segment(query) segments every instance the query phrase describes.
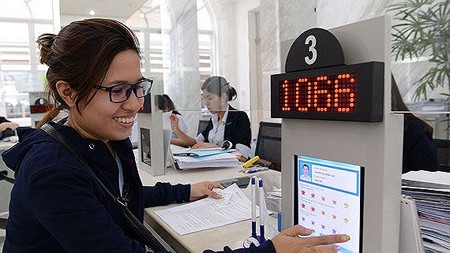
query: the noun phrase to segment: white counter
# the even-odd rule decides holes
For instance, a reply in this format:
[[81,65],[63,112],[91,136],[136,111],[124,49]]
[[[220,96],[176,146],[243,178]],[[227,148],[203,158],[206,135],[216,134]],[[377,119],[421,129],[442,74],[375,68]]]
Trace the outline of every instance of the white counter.
[[[202,252],[207,249],[217,250],[223,250],[223,246],[228,246],[233,249],[241,247],[244,239],[250,236],[251,232],[251,221],[249,220],[207,230],[181,236],[155,214],[155,211],[170,208],[179,204],[171,204],[173,205],[154,207],[145,209],[145,221],[177,252]],[[276,171],[269,170],[251,174],[246,174],[239,171],[242,167],[235,167],[231,168],[206,168],[183,171],[168,169],[165,175],[154,177],[144,171],[140,170],[141,179],[144,185],[152,185],[157,182],[184,183],[194,183],[206,180],[213,181],[217,181],[248,176],[256,175],[263,178],[265,186],[265,192],[271,191],[273,186],[280,187],[281,173]],[[271,218],[266,226],[266,238],[270,238],[277,233],[277,219]],[[271,209],[277,208],[277,204],[268,202],[268,208]],[[246,195],[250,197],[250,188],[242,189]]]

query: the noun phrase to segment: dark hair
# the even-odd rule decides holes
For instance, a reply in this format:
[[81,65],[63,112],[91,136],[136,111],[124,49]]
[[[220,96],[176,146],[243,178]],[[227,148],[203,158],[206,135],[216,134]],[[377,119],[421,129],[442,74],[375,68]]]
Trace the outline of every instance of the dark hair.
[[213,76],[209,78],[202,84],[201,90],[205,90],[213,94],[220,96],[222,96],[222,94],[226,94],[227,96],[228,101],[231,101],[237,98],[237,94],[236,90],[232,87],[226,79],[220,76]]
[[94,85],[101,84],[114,57],[122,51],[131,49],[137,52],[140,58],[139,42],[132,30],[122,23],[118,21],[110,19],[93,18],[79,21],[75,21],[64,27],[57,35],[48,33],[40,35],[37,40],[40,50],[40,62],[49,66],[46,74],[47,82],[48,101],[55,102],[52,109],[41,121],[38,126],[50,120],[57,115],[60,109],[68,109],[68,106],[58,93],[56,87],[57,81],[64,81],[68,83],[73,90],[77,92],[75,99],[76,108],[80,111],[80,102],[85,102],[85,107],[94,97],[88,97]]
[[164,95],[158,95],[158,105],[159,109],[163,110],[172,111],[173,115],[174,114],[182,115],[175,109],[175,106],[173,102],[167,94],[162,94]]
[[406,129],[408,126],[410,121],[413,120],[418,120],[424,123],[425,127],[426,125],[427,133],[428,137],[431,139],[433,138],[433,134],[434,130],[432,126],[423,120],[419,118],[412,113],[409,112],[409,109],[404,102],[401,95],[395,80],[394,76],[391,74],[391,110],[393,111],[397,111],[408,112],[410,113],[404,113],[404,128]]

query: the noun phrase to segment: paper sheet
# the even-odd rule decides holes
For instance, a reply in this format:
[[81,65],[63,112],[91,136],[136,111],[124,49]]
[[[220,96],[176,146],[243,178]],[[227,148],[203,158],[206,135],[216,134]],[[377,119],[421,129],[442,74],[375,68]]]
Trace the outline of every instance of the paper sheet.
[[155,213],[180,235],[183,235],[225,225],[249,219],[251,218],[251,202],[239,188],[235,183],[227,188],[218,192],[222,195],[222,199],[207,198],[183,205],[163,210],[155,211]]

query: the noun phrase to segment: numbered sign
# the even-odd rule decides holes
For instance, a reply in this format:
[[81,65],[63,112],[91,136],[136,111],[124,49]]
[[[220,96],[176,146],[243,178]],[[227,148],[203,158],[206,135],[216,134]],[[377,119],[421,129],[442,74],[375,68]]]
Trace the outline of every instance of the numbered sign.
[[295,41],[291,47],[286,62],[286,74],[271,75],[271,117],[278,118],[313,119],[373,122],[380,122],[383,118],[384,62],[371,62],[352,65],[345,65],[342,49],[337,39],[328,31],[318,28],[313,28],[301,34]]
[[303,33],[296,39],[291,47],[286,60],[285,69],[286,73],[303,70],[326,67],[342,65],[344,64],[344,57],[342,49],[336,37],[327,30],[320,28],[312,28]]

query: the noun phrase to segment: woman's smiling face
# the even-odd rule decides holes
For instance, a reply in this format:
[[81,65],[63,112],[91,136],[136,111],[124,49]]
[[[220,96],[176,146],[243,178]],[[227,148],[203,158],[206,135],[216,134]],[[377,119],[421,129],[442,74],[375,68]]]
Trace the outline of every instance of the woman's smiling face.
[[[131,135],[132,128],[137,111],[141,108],[144,98],[137,98],[133,91],[127,101],[120,103],[114,103],[110,101],[108,91],[92,89],[93,100],[80,112],[76,110],[72,110],[69,120],[69,124],[85,137],[88,138],[101,140],[106,142],[110,140],[123,140]],[[140,69],[140,59],[137,53],[133,50],[126,50],[117,54],[111,63],[103,82],[98,85],[109,87],[120,83],[135,84],[142,76]]]

